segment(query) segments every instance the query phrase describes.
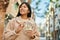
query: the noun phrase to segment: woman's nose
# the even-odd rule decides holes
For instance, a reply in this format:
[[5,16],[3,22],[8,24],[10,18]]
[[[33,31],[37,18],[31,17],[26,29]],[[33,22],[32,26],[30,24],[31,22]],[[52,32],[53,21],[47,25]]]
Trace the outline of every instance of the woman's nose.
[[21,7],[20,10],[23,10],[23,7]]

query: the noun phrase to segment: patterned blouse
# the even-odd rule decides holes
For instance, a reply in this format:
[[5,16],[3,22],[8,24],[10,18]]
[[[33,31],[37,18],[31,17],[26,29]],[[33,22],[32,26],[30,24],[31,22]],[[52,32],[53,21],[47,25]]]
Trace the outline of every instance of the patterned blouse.
[[[12,18],[14,19],[10,20],[6,27],[4,31],[4,33],[3,37],[4,35],[3,40],[39,40],[39,35],[39,33],[37,29],[37,27],[33,19],[31,18],[25,20],[20,17],[15,17],[17,18]],[[26,30],[32,30],[37,32],[35,33],[38,33],[37,36],[38,34],[38,36],[35,37],[37,38],[31,39],[28,35],[27,37]],[[24,27],[23,28],[18,34],[15,32],[18,27],[20,24],[21,23],[23,23]]]

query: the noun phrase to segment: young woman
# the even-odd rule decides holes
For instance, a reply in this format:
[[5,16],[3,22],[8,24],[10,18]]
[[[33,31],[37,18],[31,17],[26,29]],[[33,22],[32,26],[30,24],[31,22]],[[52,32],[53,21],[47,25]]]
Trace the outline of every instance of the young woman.
[[16,18],[14,18],[8,23],[6,29],[5,27],[4,36],[4,40],[36,40],[36,36],[37,38],[37,40],[39,40],[39,37],[38,39],[39,34],[37,30],[37,27],[34,21],[31,17],[31,9],[30,5],[26,2],[23,2],[19,7],[19,11]]

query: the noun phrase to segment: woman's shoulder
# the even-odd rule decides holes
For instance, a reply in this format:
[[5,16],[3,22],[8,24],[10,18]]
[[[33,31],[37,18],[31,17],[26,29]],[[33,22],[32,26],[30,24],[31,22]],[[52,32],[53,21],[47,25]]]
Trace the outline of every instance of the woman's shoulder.
[[32,18],[30,18],[31,21],[36,21]]
[[31,23],[35,23],[35,20],[33,18],[29,18],[29,20]]
[[15,17],[10,20],[9,21],[9,22],[13,22],[17,20],[18,19],[20,18],[17,17]]

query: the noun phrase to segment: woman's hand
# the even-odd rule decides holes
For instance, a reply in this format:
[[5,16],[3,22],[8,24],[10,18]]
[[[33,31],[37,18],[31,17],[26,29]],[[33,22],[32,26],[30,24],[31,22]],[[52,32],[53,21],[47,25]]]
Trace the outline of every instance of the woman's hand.
[[26,34],[33,39],[35,38],[35,32],[31,30],[26,30]]
[[23,29],[24,25],[22,24],[20,24],[17,29],[16,32],[17,33],[18,33]]

